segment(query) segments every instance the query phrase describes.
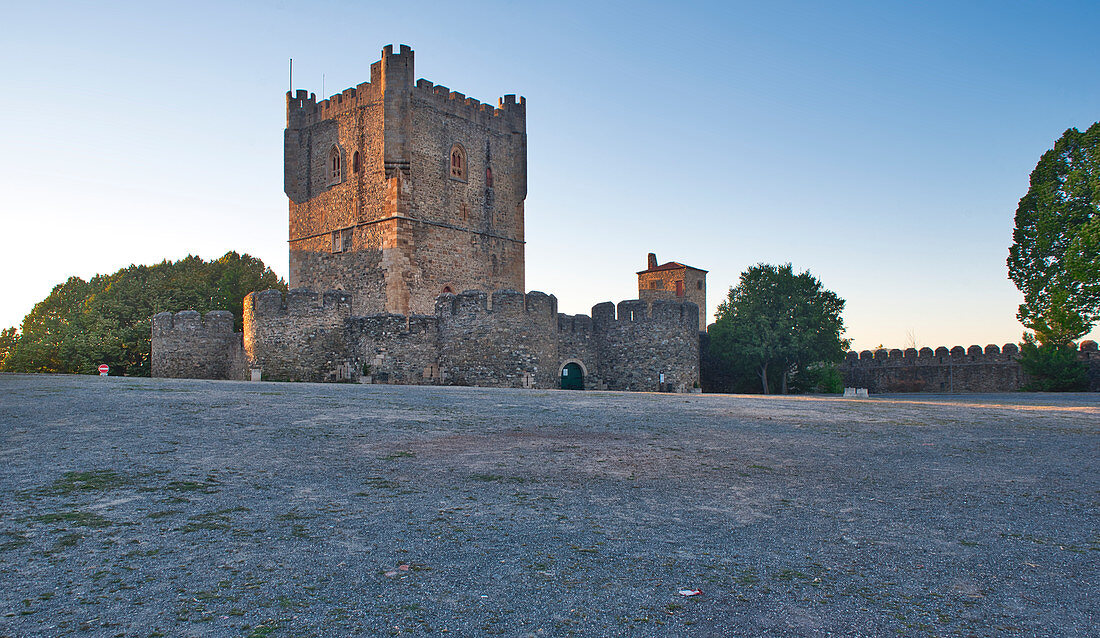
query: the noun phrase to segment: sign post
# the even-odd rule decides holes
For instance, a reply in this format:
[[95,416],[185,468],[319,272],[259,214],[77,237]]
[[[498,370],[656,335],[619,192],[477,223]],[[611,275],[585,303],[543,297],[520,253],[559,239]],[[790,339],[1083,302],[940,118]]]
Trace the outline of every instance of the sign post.
[[100,364],[98,368],[99,374],[101,376],[108,376],[109,370],[109,366],[106,364]]

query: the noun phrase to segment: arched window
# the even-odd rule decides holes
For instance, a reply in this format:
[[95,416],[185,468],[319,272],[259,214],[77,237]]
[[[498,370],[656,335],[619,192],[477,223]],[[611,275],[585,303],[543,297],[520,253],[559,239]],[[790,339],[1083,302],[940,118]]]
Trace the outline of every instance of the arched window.
[[353,163],[352,167],[353,173],[358,173],[360,170],[360,155],[358,151],[356,151],[353,156]]
[[330,149],[329,158],[330,178],[332,182],[336,182],[340,181],[341,175],[341,159],[338,147],[334,146]]
[[461,145],[456,143],[452,147],[450,154],[450,177],[456,179],[465,181],[467,178],[467,158],[465,150]]

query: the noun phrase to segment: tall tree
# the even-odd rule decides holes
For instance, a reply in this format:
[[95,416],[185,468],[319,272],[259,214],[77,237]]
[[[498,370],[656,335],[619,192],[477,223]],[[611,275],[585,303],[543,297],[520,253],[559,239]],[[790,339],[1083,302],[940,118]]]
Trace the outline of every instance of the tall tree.
[[107,363],[114,374],[149,376],[151,317],[158,312],[185,310],[231,310],[236,316],[237,330],[241,328],[243,298],[248,292],[270,288],[286,289],[286,284],[259,259],[231,252],[218,259],[208,262],[193,256],[174,262],[165,261],[153,266],[130,266],[110,275],[99,275],[88,281],[75,277],[58,286],[25,317],[18,335],[4,333],[7,355],[2,364],[4,370],[25,372],[93,373],[99,364]]
[[758,377],[763,393],[768,394],[772,388],[769,379],[778,379],[783,392],[787,392],[790,375],[801,372],[805,374],[823,364],[836,363],[842,360],[850,342],[842,336],[844,329],[841,315],[845,302],[833,292],[824,288],[819,280],[808,272],[795,274],[790,263],[779,266],[759,263],[742,273],[739,284],[730,290],[728,298],[719,305],[715,323],[708,332],[710,344],[708,354],[724,364],[730,371],[750,371]]
[[1007,262],[1010,278],[1024,295],[1024,303],[1019,306],[1018,318],[1026,327],[1034,332],[1040,343],[1062,346],[1088,333],[1100,316],[1100,121],[1083,132],[1069,128],[1048,152],[1043,154],[1030,176],[1029,189],[1019,203],[1016,213],[1013,241]]

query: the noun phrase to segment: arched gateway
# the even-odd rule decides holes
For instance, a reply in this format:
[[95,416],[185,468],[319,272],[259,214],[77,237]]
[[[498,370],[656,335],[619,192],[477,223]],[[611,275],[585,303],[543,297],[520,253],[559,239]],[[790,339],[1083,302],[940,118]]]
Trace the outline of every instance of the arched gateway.
[[576,362],[570,362],[563,366],[561,372],[561,389],[570,390],[584,390],[584,372],[580,364]]

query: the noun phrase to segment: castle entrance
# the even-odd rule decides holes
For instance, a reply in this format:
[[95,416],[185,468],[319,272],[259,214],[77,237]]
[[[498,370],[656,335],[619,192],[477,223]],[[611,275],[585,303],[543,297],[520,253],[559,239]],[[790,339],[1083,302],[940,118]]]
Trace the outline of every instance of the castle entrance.
[[583,370],[579,364],[570,362],[562,368],[561,377],[561,389],[570,390],[584,390]]

